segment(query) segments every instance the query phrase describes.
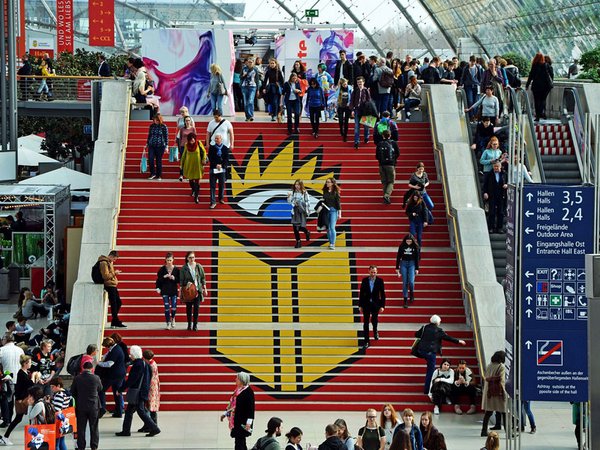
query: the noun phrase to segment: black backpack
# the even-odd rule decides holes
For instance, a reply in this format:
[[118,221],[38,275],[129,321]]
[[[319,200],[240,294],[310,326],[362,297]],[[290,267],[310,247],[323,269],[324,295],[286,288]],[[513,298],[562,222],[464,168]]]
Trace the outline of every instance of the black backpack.
[[379,79],[379,85],[384,88],[389,88],[393,86],[394,82],[394,77],[392,72],[391,69],[387,69],[383,68],[382,71],[381,75]]
[[392,145],[389,140],[382,140],[377,144],[376,153],[377,159],[381,165],[395,165],[396,161],[396,157],[394,149]]
[[91,272],[91,276],[94,283],[97,284],[104,284],[104,280],[101,273],[100,268],[100,261],[97,261],[92,268]]
[[66,369],[69,374],[73,376],[77,376],[80,373],[81,363],[82,358],[83,354],[79,354],[74,356],[70,358],[67,364]]

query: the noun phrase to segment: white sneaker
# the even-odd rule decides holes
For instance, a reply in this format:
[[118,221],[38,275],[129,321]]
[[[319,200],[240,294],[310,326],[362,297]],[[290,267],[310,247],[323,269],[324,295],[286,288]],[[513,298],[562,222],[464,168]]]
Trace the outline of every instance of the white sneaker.
[[0,446],[10,446],[14,445],[8,438],[1,436],[0,439]]
[[452,403],[450,399],[448,398],[446,398],[446,404],[451,405]]
[[435,415],[439,415],[440,413],[439,408],[436,404],[436,406],[434,406],[434,413]]
[[329,249],[335,250],[333,249],[335,249],[335,246],[333,245],[329,245]]
[[168,321],[165,327],[166,330],[170,330],[171,328],[171,323],[169,322]]
[[174,318],[173,318],[171,322],[171,328],[174,329],[176,324],[176,322]]

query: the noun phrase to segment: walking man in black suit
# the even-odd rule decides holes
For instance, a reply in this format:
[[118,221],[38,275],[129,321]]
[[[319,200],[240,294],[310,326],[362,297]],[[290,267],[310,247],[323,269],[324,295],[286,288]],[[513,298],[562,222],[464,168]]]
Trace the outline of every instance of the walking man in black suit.
[[506,173],[502,171],[502,164],[498,161],[493,164],[493,171],[486,179],[483,188],[483,198],[489,202],[488,225],[490,233],[501,233],[503,228],[504,211],[507,188],[508,188]]
[[373,326],[374,336],[375,341],[379,339],[379,335],[377,330],[378,322],[378,315],[384,311],[385,305],[385,293],[383,280],[377,276],[377,266],[371,264],[369,271],[370,276],[363,279],[361,285],[359,299],[359,307],[360,311],[363,316],[363,349],[369,348],[369,318]]
[[90,445],[92,450],[97,450],[99,443],[99,433],[98,428],[100,404],[100,400],[99,396],[102,391],[102,384],[99,377],[92,373],[93,364],[89,361],[84,363],[83,368],[83,372],[74,378],[71,388],[72,395],[75,400],[75,408],[77,424],[77,450],[84,450],[86,447],[86,429],[88,422],[90,429]]

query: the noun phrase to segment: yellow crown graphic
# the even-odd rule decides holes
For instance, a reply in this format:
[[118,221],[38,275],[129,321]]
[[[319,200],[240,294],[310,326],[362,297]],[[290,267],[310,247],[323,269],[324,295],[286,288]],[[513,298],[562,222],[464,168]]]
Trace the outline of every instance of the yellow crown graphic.
[[299,158],[299,148],[298,141],[294,139],[287,140],[268,157],[264,156],[263,136],[259,135],[257,139],[246,154],[244,160],[241,165],[233,164],[231,177],[232,183],[231,191],[234,199],[249,191],[254,191],[268,185],[291,185],[295,179],[302,179],[307,189],[321,191],[326,179],[330,177],[336,177],[339,173],[339,167],[333,167],[325,171],[322,170],[323,148],[319,147],[302,159]]

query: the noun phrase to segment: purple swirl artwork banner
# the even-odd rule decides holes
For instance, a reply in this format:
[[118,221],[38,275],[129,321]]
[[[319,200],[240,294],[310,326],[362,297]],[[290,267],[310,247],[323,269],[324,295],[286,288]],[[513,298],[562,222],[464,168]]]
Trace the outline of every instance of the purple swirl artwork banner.
[[165,115],[177,115],[181,106],[187,106],[192,115],[207,115],[211,113],[211,105],[207,94],[210,78],[210,65],[216,61],[216,51],[215,38],[212,31],[203,31],[165,29],[163,30],[150,30],[154,33],[144,37],[143,46],[143,60],[150,74],[155,81],[156,95],[160,97],[160,110]]

